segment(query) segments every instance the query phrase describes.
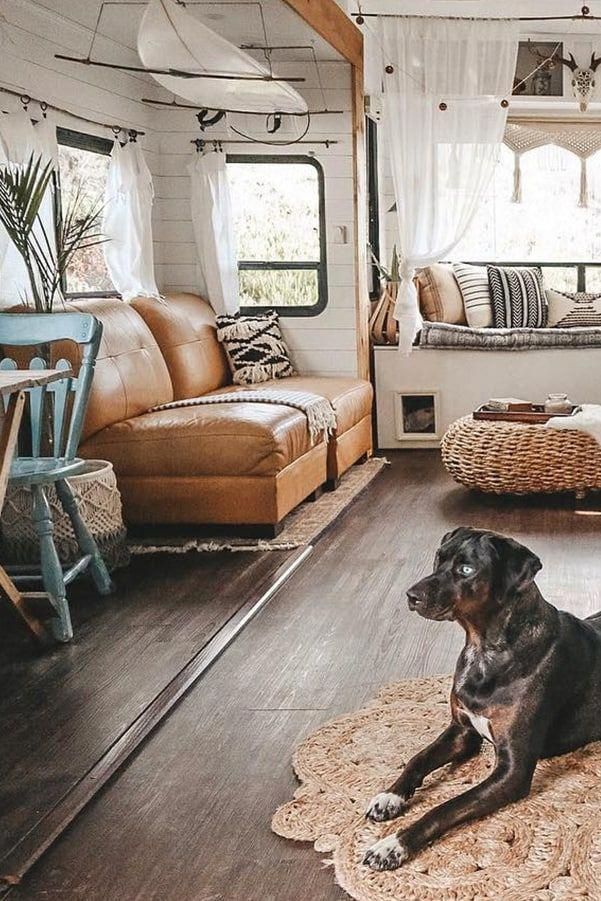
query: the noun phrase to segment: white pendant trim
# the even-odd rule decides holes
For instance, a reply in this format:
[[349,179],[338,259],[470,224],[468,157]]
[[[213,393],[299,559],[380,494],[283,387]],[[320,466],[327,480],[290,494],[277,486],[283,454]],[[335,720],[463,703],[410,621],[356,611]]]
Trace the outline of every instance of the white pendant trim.
[[[193,73],[209,73],[248,76],[265,76],[270,74],[268,69],[233,44],[204,25],[196,18],[171,0],[150,0],[142,19],[138,34],[138,53],[144,66],[150,69],[176,69]],[[169,91],[196,104],[201,108],[270,113],[278,112],[302,114],[307,112],[307,103],[292,86],[283,81],[248,81],[241,79],[189,79],[168,75],[150,73],[155,80]]]

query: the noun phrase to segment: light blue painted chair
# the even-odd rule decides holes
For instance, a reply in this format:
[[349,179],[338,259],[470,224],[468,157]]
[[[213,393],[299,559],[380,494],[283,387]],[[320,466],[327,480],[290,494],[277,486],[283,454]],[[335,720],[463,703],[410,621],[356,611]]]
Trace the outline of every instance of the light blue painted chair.
[[[32,493],[32,516],[40,544],[41,578],[44,589],[56,613],[51,622],[53,634],[59,641],[68,642],[73,635],[70,613],[66,592],[67,585],[81,573],[88,570],[100,594],[108,594],[113,588],[112,581],[95,541],[80,514],[68,478],[82,472],[86,462],[76,456],[80,439],[102,331],[102,324],[91,314],[70,312],[49,314],[0,314],[0,347],[5,348],[31,347],[45,348],[44,357],[50,357],[49,349],[54,342],[72,341],[79,346],[80,359],[79,372],[42,387],[28,389],[28,417],[30,426],[26,447],[23,441],[10,469],[9,485],[29,487]],[[45,488],[54,484],[61,505],[70,519],[82,556],[64,572],[54,543],[52,515]],[[0,362],[0,370],[23,368],[13,359],[5,356]],[[30,360],[29,367],[37,370],[50,368],[44,359],[38,356]],[[69,370],[73,367],[66,359],[51,363],[51,368]],[[16,576],[11,573],[13,580],[31,578],[31,574]]]

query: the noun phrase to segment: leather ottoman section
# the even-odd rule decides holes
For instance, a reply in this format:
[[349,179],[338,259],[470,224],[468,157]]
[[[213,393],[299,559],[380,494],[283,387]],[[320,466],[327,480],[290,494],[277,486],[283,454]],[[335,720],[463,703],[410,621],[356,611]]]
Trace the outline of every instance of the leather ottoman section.
[[125,519],[128,524],[276,524],[309,494],[325,481],[327,446],[322,442],[274,476],[233,476],[159,477],[155,476],[137,477],[125,476],[119,479]]
[[347,470],[362,456],[366,453],[371,453],[373,449],[372,442],[372,421],[370,413],[343,434],[337,435],[336,439],[329,442],[327,467],[328,473],[328,479],[337,479]]
[[305,415],[299,411],[279,405],[242,403],[198,406],[151,412],[105,428],[83,444],[80,449],[81,456],[106,459],[112,462],[118,477],[158,477],[169,481],[175,477],[214,476],[274,476],[312,448]]

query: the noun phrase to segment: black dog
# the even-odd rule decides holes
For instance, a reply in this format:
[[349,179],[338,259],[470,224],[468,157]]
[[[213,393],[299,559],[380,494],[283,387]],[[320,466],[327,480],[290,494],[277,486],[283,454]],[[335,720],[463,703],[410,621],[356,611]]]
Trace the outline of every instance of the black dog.
[[583,621],[546,603],[533,580],[542,565],[536,554],[514,540],[491,532],[462,527],[445,535],[435,558],[434,572],[407,590],[409,607],[430,620],[456,620],[466,631],[466,643],[458,660],[451,695],[451,723],[435,741],[411,759],[395,784],[372,800],[365,816],[376,822],[398,817],[426,776],[443,765],[469,758],[480,750],[483,738],[495,744],[496,764],[490,775],[480,784],[437,807],[409,826],[376,843],[366,854],[363,862],[376,870],[396,869],[410,856],[457,825],[488,814],[527,795],[538,759],[564,753],[601,738],[601,613]]

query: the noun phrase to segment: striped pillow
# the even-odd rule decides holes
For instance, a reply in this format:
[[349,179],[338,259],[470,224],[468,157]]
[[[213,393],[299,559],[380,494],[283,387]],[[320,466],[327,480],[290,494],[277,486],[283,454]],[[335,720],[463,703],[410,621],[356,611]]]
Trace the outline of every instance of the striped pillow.
[[576,327],[601,326],[601,294],[580,292],[574,293],[565,293],[547,289],[546,295],[548,303],[548,326],[567,328]]
[[547,304],[540,267],[506,267],[488,266],[487,270],[492,299],[494,324],[498,328],[518,328],[522,327],[535,328],[545,327],[547,320]]
[[462,263],[453,263],[453,270],[462,294],[466,320],[469,326],[473,328],[485,328],[493,326],[493,309],[488,277],[486,268]]
[[278,315],[274,310],[255,315],[221,315],[216,317],[217,337],[225,348],[235,384],[253,384],[294,375],[295,371],[290,361],[288,349],[280,330]]

